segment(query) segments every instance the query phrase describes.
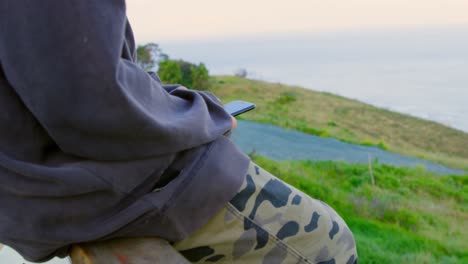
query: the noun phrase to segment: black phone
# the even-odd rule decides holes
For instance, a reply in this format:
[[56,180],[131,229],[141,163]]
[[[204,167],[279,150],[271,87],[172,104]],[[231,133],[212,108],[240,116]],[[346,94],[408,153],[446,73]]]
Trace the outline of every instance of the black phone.
[[233,101],[224,105],[224,109],[230,114],[233,116],[236,116],[251,110],[255,108],[257,106],[254,104],[249,102],[237,100],[235,101]]

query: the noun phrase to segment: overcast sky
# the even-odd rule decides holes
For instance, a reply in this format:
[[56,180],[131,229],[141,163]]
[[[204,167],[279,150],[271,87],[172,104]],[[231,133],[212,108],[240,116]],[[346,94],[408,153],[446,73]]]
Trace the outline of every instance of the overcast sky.
[[212,38],[235,36],[293,32],[294,33],[324,31],[358,30],[375,29],[386,29],[462,25],[468,25],[468,0],[295,0],[165,0],[127,0],[128,15],[133,26],[138,42]]

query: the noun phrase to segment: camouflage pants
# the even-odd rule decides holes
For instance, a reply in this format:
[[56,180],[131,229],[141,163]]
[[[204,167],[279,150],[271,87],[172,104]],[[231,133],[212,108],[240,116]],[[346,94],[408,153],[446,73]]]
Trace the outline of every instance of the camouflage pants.
[[268,264],[285,263],[357,263],[357,254],[353,235],[343,220],[336,212],[323,202],[313,199],[293,187],[288,185],[270,174],[253,163],[251,163],[245,180],[240,190],[234,198],[213,218],[206,225],[184,240],[173,245],[192,263],[264,263]]

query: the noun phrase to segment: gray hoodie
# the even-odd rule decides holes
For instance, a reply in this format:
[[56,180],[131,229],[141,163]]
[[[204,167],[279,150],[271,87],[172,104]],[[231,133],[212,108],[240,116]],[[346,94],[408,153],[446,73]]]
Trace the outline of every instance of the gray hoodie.
[[206,92],[177,89],[164,89],[160,82],[139,68],[134,62],[135,46],[132,33],[126,18],[125,0],[2,0],[0,4],[0,242],[12,247],[30,261],[43,261],[55,255],[63,256],[70,244],[117,237],[146,236],[158,236],[173,241],[181,240],[208,221],[240,188],[249,160],[223,135],[231,129],[231,119],[215,96]]

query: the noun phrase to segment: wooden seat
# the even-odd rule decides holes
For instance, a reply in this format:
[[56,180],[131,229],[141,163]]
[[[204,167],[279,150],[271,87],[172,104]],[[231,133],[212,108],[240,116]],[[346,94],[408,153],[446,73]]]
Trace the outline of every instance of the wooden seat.
[[72,247],[70,257],[73,264],[157,264],[159,263],[170,264],[174,263],[179,264],[188,264],[189,262],[165,240],[154,238],[127,238],[125,239],[118,239],[101,242],[89,243],[76,245]]

